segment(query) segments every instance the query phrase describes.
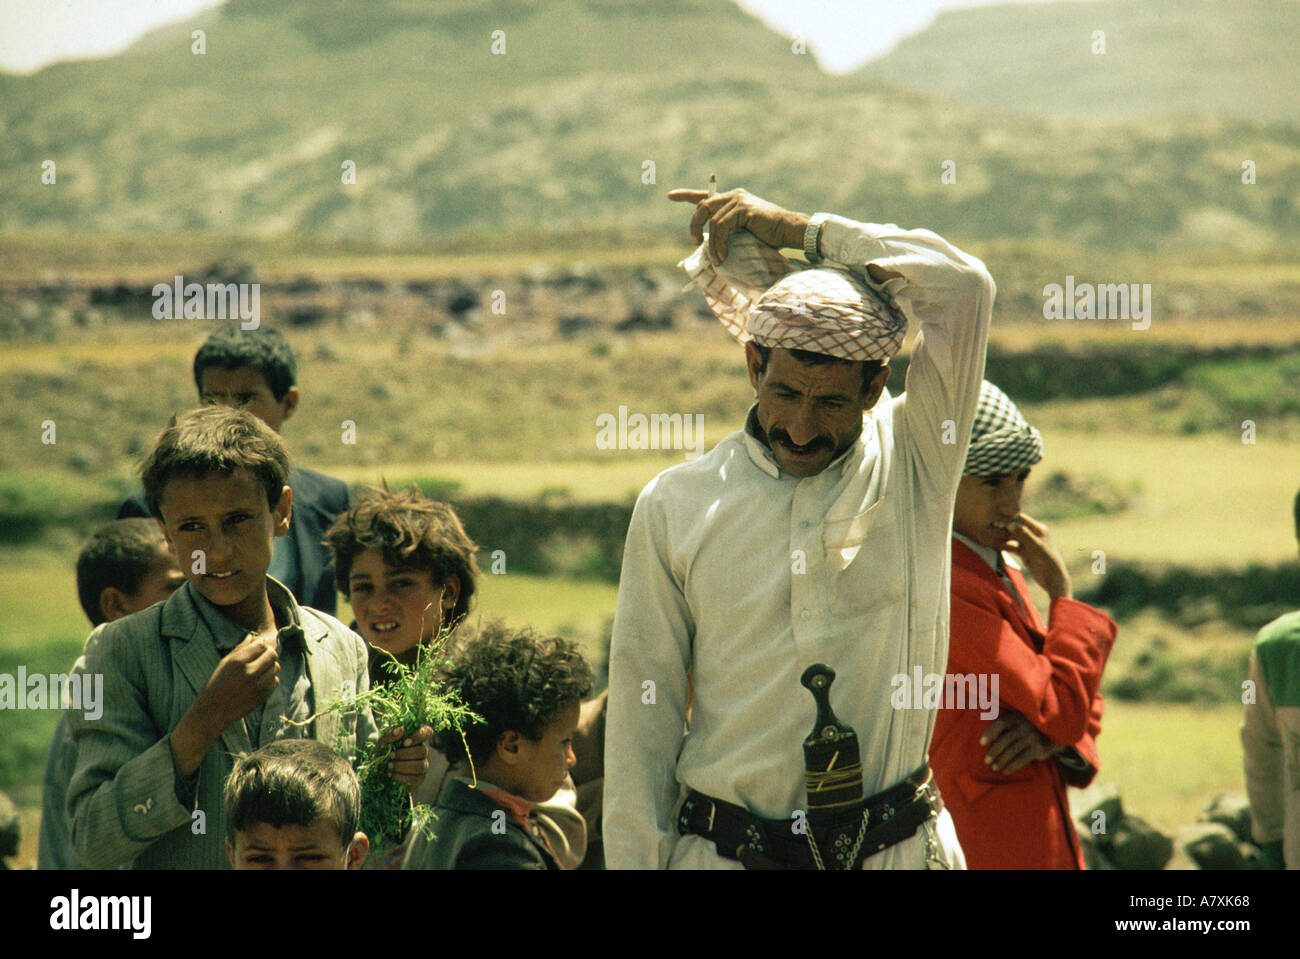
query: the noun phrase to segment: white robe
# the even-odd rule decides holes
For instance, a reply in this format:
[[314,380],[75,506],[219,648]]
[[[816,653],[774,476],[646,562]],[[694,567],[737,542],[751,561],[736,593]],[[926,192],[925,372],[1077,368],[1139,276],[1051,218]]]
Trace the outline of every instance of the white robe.
[[[981,385],[995,286],[984,265],[934,234],[829,217],[823,226],[821,247],[827,258],[865,275],[869,262],[902,275],[873,286],[894,298],[912,323],[922,323],[902,396],[882,395],[856,444],[816,476],[801,479],[781,473],[766,447],[744,430],[731,434],[707,455],[663,472],[642,491],[629,527],[611,650],[603,839],[609,868],[740,868],[699,836],[678,836],[675,815],[688,787],[741,806],[766,819],[791,819],[806,806],[802,742],[812,728],[815,701],[798,680],[807,665],[823,661],[838,672],[830,694],[834,710],[858,732],[867,796],[894,785],[925,761],[934,713],[892,708],[893,676],[945,672],[947,656],[951,517]],[[928,828],[866,861],[867,868],[923,868]],[[941,817],[938,844],[951,865],[962,863],[947,815]],[[689,669],[696,689],[691,728],[684,734]]]

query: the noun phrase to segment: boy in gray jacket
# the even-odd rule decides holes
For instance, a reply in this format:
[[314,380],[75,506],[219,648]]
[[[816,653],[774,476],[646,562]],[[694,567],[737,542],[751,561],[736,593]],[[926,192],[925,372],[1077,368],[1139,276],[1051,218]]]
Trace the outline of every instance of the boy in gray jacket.
[[[68,795],[74,847],[79,858],[91,868],[227,868],[222,788],[233,766],[232,756],[281,738],[315,738],[327,744],[362,742],[378,734],[368,709],[317,713],[331,702],[364,692],[369,687],[365,642],[332,616],[297,604],[289,590],[268,575],[274,538],[288,533],[293,497],[288,454],[275,431],[246,411],[214,406],[187,413],[162,433],[142,469],[145,496],[187,581],[166,603],[95,629],[77,670],[103,678],[103,715],[69,711],[67,720],[79,754]],[[427,767],[423,745],[433,734],[424,726],[394,751],[393,777],[413,787],[421,781]],[[385,737],[394,742],[407,733],[394,730]]]

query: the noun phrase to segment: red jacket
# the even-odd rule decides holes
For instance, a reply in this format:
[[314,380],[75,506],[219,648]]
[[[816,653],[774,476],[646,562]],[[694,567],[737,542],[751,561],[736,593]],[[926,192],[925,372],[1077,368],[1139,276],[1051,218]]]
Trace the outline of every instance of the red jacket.
[[953,540],[951,627],[948,673],[998,676],[999,711],[1018,711],[1055,743],[1073,747],[1088,768],[1071,770],[1054,759],[1034,761],[1012,775],[994,771],[983,761],[988,748],[978,740],[994,719],[980,719],[980,709],[939,709],[931,749],[931,765],[945,805],[950,810],[969,868],[1084,868],[1083,856],[1069,813],[1066,786],[1087,786],[1100,766],[1094,738],[1099,734],[1103,704],[1099,689],[1102,673],[1118,630],[1114,621],[1100,611],[1073,599],[1055,598],[1049,611],[1050,628],[1043,625],[1019,571],[1007,569],[1024,602],[1023,610],[991,567],[969,548]]

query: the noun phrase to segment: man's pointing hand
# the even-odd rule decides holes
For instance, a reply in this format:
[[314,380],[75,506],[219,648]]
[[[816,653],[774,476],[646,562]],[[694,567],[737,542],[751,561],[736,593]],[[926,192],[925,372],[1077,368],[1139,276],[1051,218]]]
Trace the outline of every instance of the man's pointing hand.
[[690,227],[694,243],[703,242],[703,225],[709,223],[709,257],[714,266],[721,263],[727,255],[726,239],[733,230],[744,228],[761,241],[775,248],[802,249],[804,233],[809,219],[808,215],[786,210],[740,189],[710,196],[706,190],[674,189],[666,195],[671,201],[697,203]]

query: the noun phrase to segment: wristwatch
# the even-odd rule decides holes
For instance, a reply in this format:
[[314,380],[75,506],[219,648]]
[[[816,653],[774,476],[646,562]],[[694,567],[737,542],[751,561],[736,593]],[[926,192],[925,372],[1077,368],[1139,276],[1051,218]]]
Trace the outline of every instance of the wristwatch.
[[829,214],[825,213],[817,213],[810,217],[804,233],[803,250],[805,257],[810,264],[817,265],[823,262],[825,258],[819,253],[818,245],[822,226]]

